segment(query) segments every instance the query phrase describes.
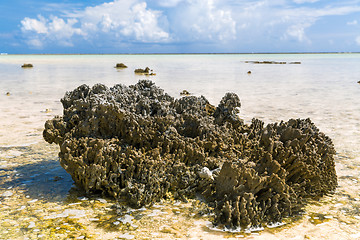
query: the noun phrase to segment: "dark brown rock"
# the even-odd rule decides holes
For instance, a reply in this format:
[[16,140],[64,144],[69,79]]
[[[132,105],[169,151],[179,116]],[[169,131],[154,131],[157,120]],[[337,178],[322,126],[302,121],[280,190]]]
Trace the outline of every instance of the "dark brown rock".
[[301,62],[292,62],[276,61],[245,61],[245,63],[260,64],[301,64]]
[[134,72],[140,74],[149,74],[150,73],[150,69],[151,68],[147,67],[144,69],[140,69],[142,68],[136,69],[135,70]]
[[299,213],[308,199],[322,196],[336,188],[337,182],[333,156],[335,151],[331,140],[317,129],[309,119],[296,119],[264,126],[262,121],[254,119],[250,125],[245,124],[237,115],[241,106],[239,97],[233,93],[227,93],[216,107],[210,104],[205,97],[185,96],[179,99],[175,99],[146,79],[132,86],[116,85],[111,88],[98,84],[91,88],[83,85],[65,95],[61,101],[64,107],[64,115],[46,122],[43,134],[45,141],[60,145],[60,163],[71,176],[77,185],[89,192],[101,191],[116,198],[125,198],[131,206],[138,207],[153,203],[167,196],[170,191],[176,198],[193,197],[197,194],[202,194],[210,206],[214,207],[215,217],[214,223],[232,228],[253,226],[280,221],[284,217]]
[[152,71],[154,70],[152,70],[148,67],[144,68],[146,69],[135,69],[134,73],[135,72],[137,74],[141,74],[153,76],[157,74]]
[[115,67],[116,68],[127,68],[127,66],[123,63],[117,63]]
[[184,96],[188,96],[191,94],[186,90],[182,90],[184,91],[180,92],[180,95]]
[[31,68],[34,66],[31,64],[24,64],[20,67],[25,68]]

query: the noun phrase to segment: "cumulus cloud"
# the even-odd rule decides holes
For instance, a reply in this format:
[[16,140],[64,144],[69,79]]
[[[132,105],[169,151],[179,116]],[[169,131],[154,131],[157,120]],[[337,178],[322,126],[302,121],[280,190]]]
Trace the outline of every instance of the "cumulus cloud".
[[21,21],[22,27],[22,31],[33,31],[39,34],[45,34],[48,32],[47,23],[46,19],[40,15],[38,16],[39,20],[35,19],[27,18],[27,17],[23,20]]
[[[87,7],[82,10],[78,10],[67,14],[63,17],[52,16],[48,18],[39,15],[37,19],[29,18],[24,18],[21,22],[21,30],[28,40],[28,44],[36,47],[40,47],[47,43],[53,42],[63,45],[71,46],[73,37],[79,36],[86,40],[92,41],[111,40],[111,42],[167,43],[172,41],[176,42],[187,41],[223,41],[235,39],[236,31],[236,23],[232,18],[231,10],[222,8],[221,1],[207,0],[163,0],[156,2],[159,6],[173,9],[170,16],[164,15],[162,11],[150,9],[145,1],[135,0],[115,0],[93,7]],[[168,22],[170,17],[171,23]]]
[[82,11],[77,12],[74,16],[80,19],[83,31],[95,34],[102,34],[107,33],[109,37],[122,41],[155,42],[166,42],[170,40],[169,34],[166,29],[166,20],[160,11],[149,9],[146,2],[142,2],[135,0],[126,0],[128,1],[115,0],[115,1],[103,4],[93,7],[89,7]]
[[156,3],[163,7],[174,7],[176,6],[181,2],[185,0],[155,0]]
[[50,42],[54,42],[63,45],[71,46],[73,36],[80,36],[84,39],[101,41],[102,38],[110,39],[113,41],[123,42],[124,41],[147,42],[167,42],[170,38],[168,33],[160,26],[159,19],[167,21],[162,16],[160,11],[148,9],[146,3],[135,0],[126,0],[128,1],[115,0],[115,1],[103,4],[93,7],[89,7],[69,14],[63,18],[55,16],[47,18],[40,16],[36,19],[26,18],[21,21],[22,26],[21,29],[27,38],[33,40],[28,42],[29,44],[37,47]]
[[[253,34],[260,33],[257,37],[276,39],[283,41],[294,40],[300,43],[307,44],[312,44],[311,38],[307,34],[308,29],[316,24],[321,19],[329,18],[353,13],[360,12],[360,6],[356,5],[350,5],[329,4],[322,6],[295,5],[288,2],[279,0],[275,1],[270,1],[265,0],[261,1],[258,1],[257,4],[251,4],[235,8],[237,12],[237,22],[242,22],[243,29],[241,29],[241,34],[245,34],[255,29]],[[305,0],[300,0],[295,3],[305,3]]]
[[144,42],[161,42],[169,40],[169,36],[168,32],[163,31],[158,25],[158,20],[161,15],[158,11],[151,11],[146,9],[147,3],[143,2],[133,6],[130,10],[131,17],[129,22],[124,23],[120,32],[125,36],[137,40],[141,40]]
[[350,22],[347,22],[347,25],[357,25],[358,23],[358,21],[356,20],[354,20]]
[[314,3],[320,1],[318,0],[294,0],[294,2],[298,4],[309,3]]
[[[113,0],[99,5],[80,9],[78,5],[72,9],[57,9],[62,15],[52,16],[40,15],[36,18],[24,18],[21,22],[21,30],[29,45],[39,48],[56,44],[64,46],[71,46],[85,42],[93,43],[97,46],[112,47],[135,43],[140,44],[144,43],[149,44],[169,43],[175,45],[180,43],[193,44],[200,44],[207,43],[231,46],[238,46],[242,44],[251,44],[255,41],[266,43],[282,42],[286,41],[297,42],[305,45],[312,43],[311,36],[308,36],[308,30],[321,19],[360,12],[360,6],[354,2],[334,3],[327,3],[317,0],[237,0]],[[356,25],[358,21],[353,21],[346,24]]]
[[178,40],[189,41],[221,41],[219,42],[235,39],[236,35],[236,23],[232,16],[232,13],[230,9],[226,9],[224,5],[221,1],[207,0],[188,0],[182,2],[182,4],[177,6],[176,11],[172,11],[171,22],[176,24],[174,24],[172,29]]
[[285,34],[285,38],[288,37],[292,37],[299,41],[300,42],[310,42],[310,40],[306,37],[305,33],[305,29],[311,25],[310,23],[305,23],[303,24],[297,24],[290,26],[287,30]]
[[45,40],[55,41],[64,46],[73,46],[71,39],[74,35],[84,35],[81,29],[74,27],[78,20],[70,18],[65,21],[65,20],[52,15],[48,20],[39,14],[38,19],[24,18],[21,22],[22,26],[21,28],[22,32],[26,34],[28,40],[27,41],[29,45],[39,48],[43,46]]

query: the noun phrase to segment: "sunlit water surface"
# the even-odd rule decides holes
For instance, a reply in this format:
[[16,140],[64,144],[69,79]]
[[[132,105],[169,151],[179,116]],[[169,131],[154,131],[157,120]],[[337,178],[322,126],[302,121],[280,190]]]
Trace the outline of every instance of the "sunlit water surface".
[[[192,238],[197,239],[230,238],[303,239],[307,237],[314,239],[360,239],[360,183],[360,83],[360,54],[231,54],[227,55],[14,55],[0,56],[0,228],[0,239],[74,238],[115,239],[147,238],[152,239]],[[63,113],[60,101],[66,91],[72,90],[82,84],[92,85],[102,83],[110,87],[116,84],[134,85],[139,79],[150,79],[172,96],[178,98],[184,89],[196,96],[204,95],[212,104],[217,105],[226,92],[234,92],[239,95],[242,103],[240,117],[249,123],[254,116],[268,123],[295,118],[309,118],[327,135],[332,138],[337,151],[336,166],[339,179],[339,186],[335,194],[323,198],[319,203],[308,206],[305,215],[275,230],[266,229],[259,232],[224,233],[215,231],[208,227],[211,216],[196,217],[202,208],[200,202],[181,203],[169,201],[155,207],[136,211],[127,209],[121,212],[113,210],[114,201],[98,196],[87,196],[74,186],[70,177],[59,165],[57,159],[58,146],[46,144],[42,138],[43,122]],[[156,76],[143,76],[134,74],[134,69],[148,67],[154,70]],[[245,61],[301,62],[301,64],[253,64]],[[127,69],[114,69],[115,64],[122,62],[128,65]],[[32,63],[35,67],[27,69],[20,68],[23,63]]]

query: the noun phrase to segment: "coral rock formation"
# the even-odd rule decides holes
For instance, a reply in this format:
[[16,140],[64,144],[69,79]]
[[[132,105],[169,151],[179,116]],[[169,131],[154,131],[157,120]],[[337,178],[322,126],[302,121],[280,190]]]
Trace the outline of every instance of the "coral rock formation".
[[150,73],[150,69],[151,68],[147,67],[144,69],[138,68],[140,69],[135,69],[134,72],[140,74],[149,74]]
[[187,96],[191,95],[190,92],[186,91],[188,90],[182,90],[184,91],[180,92],[180,95],[183,96]]
[[288,62],[280,61],[282,62],[274,61],[245,61],[245,63],[260,64],[301,64],[301,62]]
[[31,68],[34,66],[31,64],[24,64],[20,67],[25,68]]
[[137,74],[151,75],[155,75],[157,74],[152,72],[154,71],[149,69],[151,68],[147,67],[144,69],[136,69],[133,71]]
[[116,68],[127,68],[127,66],[123,63],[117,63],[115,67]]
[[45,141],[60,145],[60,162],[63,167],[72,177],[76,184],[89,192],[100,191],[118,198],[125,198],[131,206],[138,207],[155,202],[166,197],[168,192],[172,192],[174,197],[181,199],[201,194],[215,211],[215,223],[232,228],[255,226],[279,221],[283,218],[298,213],[309,198],[321,196],[336,188],[337,182],[333,157],[335,151],[331,140],[317,129],[309,119],[302,120],[296,119],[264,126],[262,121],[253,118],[252,124],[244,124],[237,114],[241,105],[239,97],[233,93],[227,93],[216,108],[210,104],[205,97],[186,96],[176,100],[148,80],[141,80],[137,84],[129,86],[119,85],[109,88],[100,84],[90,87],[83,85],[65,95],[62,101],[65,115],[46,122],[43,134]]

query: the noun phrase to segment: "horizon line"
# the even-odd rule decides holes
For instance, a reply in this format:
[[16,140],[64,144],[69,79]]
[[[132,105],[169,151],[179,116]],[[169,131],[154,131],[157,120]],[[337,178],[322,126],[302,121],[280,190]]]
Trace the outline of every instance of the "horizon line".
[[6,52],[0,53],[1,56],[12,55],[228,55],[255,54],[307,54],[356,54],[360,53],[360,52],[339,52],[333,51],[335,52],[242,52],[230,53],[226,52],[212,53],[162,53],[4,53]]

